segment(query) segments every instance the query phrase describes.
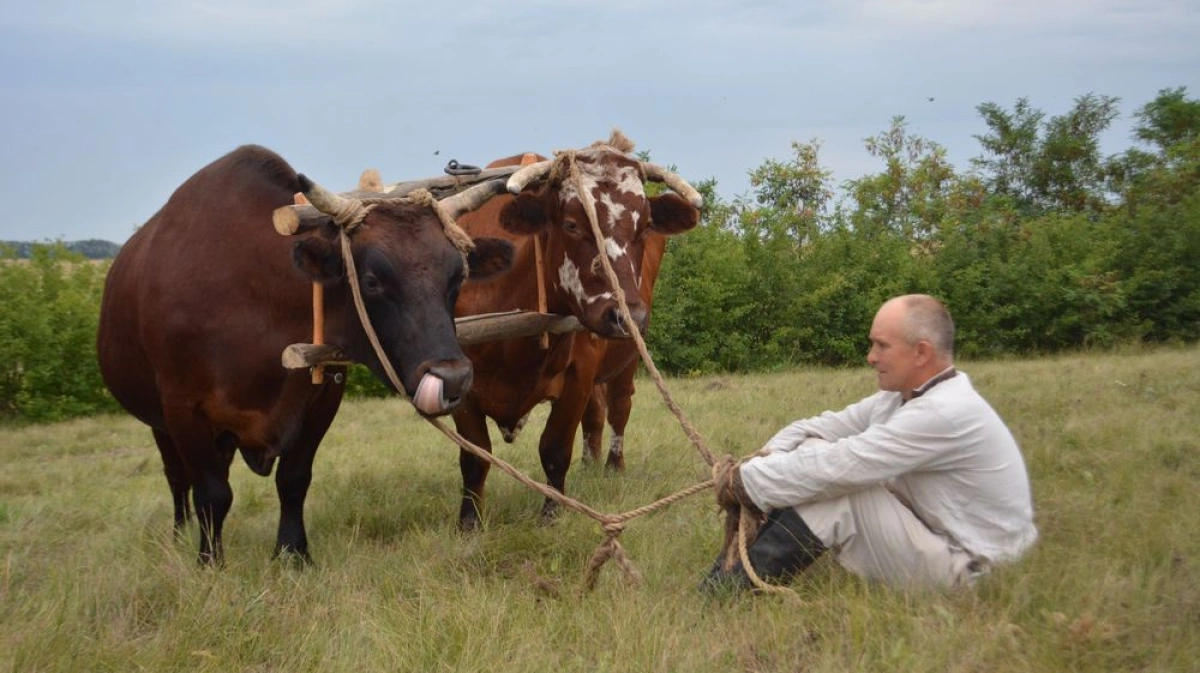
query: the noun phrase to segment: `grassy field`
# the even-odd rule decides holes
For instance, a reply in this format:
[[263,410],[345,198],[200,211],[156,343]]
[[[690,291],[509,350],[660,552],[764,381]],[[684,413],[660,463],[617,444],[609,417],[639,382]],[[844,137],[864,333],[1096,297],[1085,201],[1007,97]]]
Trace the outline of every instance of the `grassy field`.
[[[314,565],[304,570],[269,560],[278,515],[273,480],[256,477],[237,458],[233,472],[235,500],[225,531],[227,566],[221,570],[197,568],[195,528],[181,541],[171,536],[169,494],[149,432],[130,418],[117,416],[0,431],[0,669],[16,671],[688,671],[1200,671],[1200,348],[960,364],[1010,424],[1029,461],[1041,541],[1025,561],[995,573],[970,593],[910,594],[859,581],[825,558],[793,585],[800,600],[761,596],[726,603],[703,598],[694,588],[716,552],[721,525],[709,490],[630,524],[621,539],[645,581],[632,587],[610,563],[593,593],[578,593],[585,563],[603,536],[596,522],[571,512],[549,527],[535,524],[540,498],[494,469],[489,484],[485,532],[466,536],[455,533],[459,483],[456,449],[396,399],[346,404],[319,453],[307,510]],[[873,378],[865,368],[671,380],[670,390],[717,453],[748,454],[779,426],[795,418],[854,401],[872,390]],[[627,446],[628,472],[618,479],[577,463],[568,478],[569,493],[603,512],[623,512],[707,478],[707,470],[648,381],[641,381]],[[497,454],[540,479],[534,430],[545,408],[514,445],[498,445]]]

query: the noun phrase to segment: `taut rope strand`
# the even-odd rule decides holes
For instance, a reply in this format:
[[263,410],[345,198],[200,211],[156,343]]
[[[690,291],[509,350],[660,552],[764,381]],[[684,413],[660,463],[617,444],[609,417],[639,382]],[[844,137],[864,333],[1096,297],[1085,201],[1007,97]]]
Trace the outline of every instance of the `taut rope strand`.
[[[562,505],[600,522],[605,532],[605,539],[590,557],[584,576],[583,591],[594,589],[600,568],[610,559],[615,561],[629,582],[637,585],[642,579],[618,540],[627,521],[650,513],[713,486],[714,479],[699,483],[647,505],[616,515],[602,513],[549,486],[533,480],[503,460],[469,441],[436,418],[423,418],[466,451],[496,467],[521,483]],[[638,328],[633,322],[628,306],[607,256],[602,255],[602,262],[626,322],[630,327],[642,358],[669,407],[680,422],[689,438],[711,467],[715,462],[703,439],[687,420],[667,390],[661,376],[650,357]],[[348,233],[353,227],[343,227],[341,233],[341,247],[358,316],[371,345],[393,387],[404,397],[408,396],[374,330],[362,299]],[[791,590],[764,584],[749,564],[746,553],[747,512],[743,511],[739,534],[739,552],[752,582],[763,591],[786,592]],[[435,198],[429,203],[437,211],[449,238],[465,257],[466,251],[451,232],[462,232],[456,223],[452,222],[438,206]],[[603,240],[590,193],[587,199],[581,197],[598,243]],[[572,150],[566,157],[579,194],[585,193]],[[363,203],[382,202],[388,200],[370,200]]]
[[[586,197],[581,175],[575,160],[575,151],[565,152],[563,159],[568,162],[570,174],[589,220],[597,246],[601,251],[600,260],[628,327],[646,367],[668,406],[677,418],[688,437],[709,466],[714,468],[714,480],[705,483],[705,487],[713,485],[719,465],[701,436],[689,422],[666,388],[665,382],[649,354],[639,329],[633,320],[622,289],[602,244],[605,237],[599,225],[594,203],[589,192]],[[768,584],[759,577],[749,562],[747,554],[747,534],[754,517],[741,507],[741,513],[737,528],[738,551],[748,576],[755,587],[763,592],[796,594],[788,588]]]
[[714,458],[705,441],[686,418],[681,408],[677,405],[667,389],[662,376],[649,354],[639,329],[632,319],[624,293],[604,249],[603,242],[606,238],[599,226],[594,204],[590,194],[586,195],[579,170],[575,160],[575,154],[572,150],[566,154],[566,159],[569,163],[570,174],[590,222],[597,246],[601,251],[599,257],[630,332],[636,344],[642,359],[668,407],[679,421],[685,433],[710,467],[714,464]]

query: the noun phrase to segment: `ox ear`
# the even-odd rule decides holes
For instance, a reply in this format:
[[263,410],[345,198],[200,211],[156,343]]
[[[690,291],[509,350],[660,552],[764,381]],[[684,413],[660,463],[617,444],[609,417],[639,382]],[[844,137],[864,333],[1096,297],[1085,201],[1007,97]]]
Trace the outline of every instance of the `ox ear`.
[[531,194],[522,193],[517,195],[502,207],[499,219],[503,229],[516,235],[527,236],[539,233],[547,226],[549,219],[543,199]]
[[308,236],[297,240],[294,244],[292,253],[294,266],[315,282],[327,284],[339,281],[344,277],[344,267],[340,249],[330,242],[318,236]]
[[683,233],[694,228],[699,222],[699,210],[693,206],[685,199],[674,193],[666,193],[661,195],[650,198],[651,220],[651,228],[663,235],[673,235]]
[[467,258],[470,272],[469,278],[475,280],[482,280],[507,271],[512,267],[514,248],[511,242],[502,239],[482,237],[474,239],[474,249],[469,253]]

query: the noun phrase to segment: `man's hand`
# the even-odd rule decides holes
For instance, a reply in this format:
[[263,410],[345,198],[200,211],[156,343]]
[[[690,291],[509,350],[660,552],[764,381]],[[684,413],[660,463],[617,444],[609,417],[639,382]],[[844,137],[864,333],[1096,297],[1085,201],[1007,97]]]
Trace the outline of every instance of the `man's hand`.
[[740,466],[732,457],[727,455],[715,464],[713,468],[714,488],[718,505],[724,509],[729,509],[739,507],[746,508],[755,515],[762,515],[761,511],[748,495],[744,487],[740,473]]

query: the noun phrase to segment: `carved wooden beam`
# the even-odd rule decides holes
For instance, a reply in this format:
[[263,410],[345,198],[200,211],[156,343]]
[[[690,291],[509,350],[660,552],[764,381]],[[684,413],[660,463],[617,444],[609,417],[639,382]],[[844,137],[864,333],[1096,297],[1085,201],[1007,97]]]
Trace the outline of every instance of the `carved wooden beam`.
[[330,345],[297,343],[290,345],[284,350],[281,358],[283,367],[290,370],[307,369],[318,366],[348,365],[352,363],[338,347]]
[[455,319],[459,343],[463,345],[470,345],[491,341],[532,336],[545,332],[557,334],[584,330],[576,317],[525,311],[514,311],[506,313],[496,313],[468,316]]
[[[489,180],[508,177],[519,170],[520,166],[509,166],[482,170],[476,175],[443,176],[419,180],[408,181],[386,185],[384,195],[390,197],[399,197],[404,196],[418,189],[427,189],[440,199],[458,192],[472,185]],[[380,196],[367,192],[352,192],[350,194],[363,198]]]
[[[484,314],[459,318],[455,320],[459,344],[469,345],[498,340],[535,336],[542,333],[559,334],[585,330],[575,317],[524,311]],[[338,347],[330,345],[292,344],[285,349],[282,355],[282,366],[287,369],[306,369],[322,365],[347,365],[352,363]]]

